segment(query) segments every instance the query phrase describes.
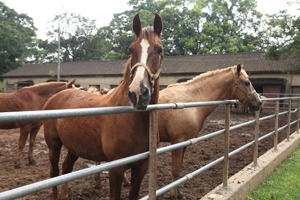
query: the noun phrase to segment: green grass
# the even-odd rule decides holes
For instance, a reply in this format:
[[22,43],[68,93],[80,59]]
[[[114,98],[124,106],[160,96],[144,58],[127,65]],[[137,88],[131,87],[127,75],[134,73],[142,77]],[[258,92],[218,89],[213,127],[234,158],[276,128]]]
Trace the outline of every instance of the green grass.
[[247,200],[300,200],[300,145],[295,150],[295,151],[291,153],[285,161],[278,166],[270,176],[254,189],[250,195],[248,196]]

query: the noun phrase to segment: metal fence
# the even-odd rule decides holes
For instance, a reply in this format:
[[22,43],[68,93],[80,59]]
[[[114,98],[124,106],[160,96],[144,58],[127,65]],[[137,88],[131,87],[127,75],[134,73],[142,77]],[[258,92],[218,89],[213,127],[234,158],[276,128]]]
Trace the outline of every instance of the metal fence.
[[[22,197],[58,185],[98,173],[113,168],[144,159],[149,157],[149,188],[148,195],[140,199],[154,199],[168,191],[172,188],[181,184],[219,163],[223,161],[223,185],[228,187],[228,158],[240,152],[250,146],[254,145],[253,162],[257,166],[258,142],[274,134],[274,148],[277,149],[278,131],[287,128],[287,140],[289,140],[290,132],[290,126],[297,123],[297,134],[299,131],[300,101],[300,97],[288,97],[284,98],[271,98],[263,99],[263,101],[276,101],[275,114],[259,118],[259,111],[255,112],[256,119],[230,127],[230,104],[238,102],[236,100],[216,101],[206,102],[176,103],[149,105],[145,111],[136,110],[129,106],[114,107],[96,108],[69,109],[59,110],[35,111],[6,112],[0,114],[0,123],[46,119],[65,118],[111,114],[129,113],[136,112],[149,112],[150,118],[150,125],[149,129],[150,133],[149,141],[150,147],[148,152],[143,153],[124,158],[63,175],[24,186],[0,193],[0,199],[13,199]],[[156,124],[156,115],[157,110],[174,109],[180,109],[192,107],[210,106],[212,105],[226,105],[226,110],[225,129],[220,130],[200,137],[195,138],[179,143],[156,149],[156,140],[154,131]],[[224,156],[208,164],[157,190],[156,189],[156,156],[179,148],[185,147],[216,136],[221,134],[225,134],[225,143]],[[231,131],[250,124],[255,124],[255,140],[229,153],[229,135]],[[259,126],[259,122],[275,117],[275,126],[273,131],[259,138],[258,139]],[[278,127],[278,116],[287,114],[288,123],[282,127]],[[288,101],[288,110],[284,112],[279,113],[279,101],[283,100]],[[298,109],[291,110],[292,100],[297,100]],[[291,113],[297,113],[297,120],[291,122]]]

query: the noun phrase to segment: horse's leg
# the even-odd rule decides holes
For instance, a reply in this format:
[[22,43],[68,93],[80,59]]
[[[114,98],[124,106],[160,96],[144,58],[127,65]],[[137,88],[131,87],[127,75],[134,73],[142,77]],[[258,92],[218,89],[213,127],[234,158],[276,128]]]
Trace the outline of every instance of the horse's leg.
[[20,168],[21,166],[20,157],[23,150],[25,146],[28,135],[30,131],[31,130],[27,127],[22,127],[24,128],[20,128],[20,136],[18,148],[17,153],[15,157],[14,163],[15,167],[16,168]]
[[[186,147],[178,149],[172,151],[172,183],[180,178],[180,174],[183,160],[184,152],[185,154]],[[185,198],[180,194],[178,187],[175,187],[170,190],[170,196],[172,200],[183,199]],[[174,144],[173,142],[172,144]]]
[[[100,180],[101,176],[101,173],[97,173],[95,174],[94,175],[94,179],[96,183],[95,189],[96,188],[97,189],[101,189],[102,188],[101,179]],[[96,162],[96,165],[100,165],[100,162]]]
[[131,182],[127,179],[126,174],[124,171],[123,178],[123,183],[124,187],[127,187],[131,185]]
[[[96,183],[96,184],[95,188],[97,189],[101,189],[103,187],[101,181],[101,173],[97,173],[95,174],[94,175],[94,179]],[[124,187],[127,187],[131,185],[131,182],[127,179],[126,174],[124,171],[123,178],[123,183]],[[99,165],[100,163],[101,162],[96,162],[96,165]]]
[[[73,154],[68,151],[68,154],[63,164],[62,174],[66,174],[72,172],[74,164],[77,160],[78,158],[79,157]],[[64,183],[63,185],[62,183],[60,195],[60,200],[63,200],[68,199],[68,183]]]
[[[60,141],[51,146],[49,145],[48,144],[49,150],[49,159],[51,164],[50,175],[51,178],[55,177],[59,175],[59,166],[58,166],[60,154],[61,149],[62,145],[62,144]],[[58,199],[58,195],[57,186],[54,186],[52,189],[53,193],[52,196],[52,200],[56,200]]]
[[30,140],[28,160],[29,160],[29,165],[35,165],[36,163],[36,159],[34,157],[34,148],[36,137],[37,134],[40,128],[40,126],[38,127],[32,128],[30,132]]
[[131,181],[132,187],[130,191],[129,199],[131,200],[135,200],[138,199],[139,195],[139,194],[141,183],[148,169],[149,161],[149,160],[145,161],[142,161],[144,162],[136,166],[131,169]]
[[[124,166],[116,168],[114,168],[109,170],[109,176],[110,194],[110,200],[120,200],[121,198],[121,189],[123,177],[125,170]],[[131,199],[130,197],[129,199]]]

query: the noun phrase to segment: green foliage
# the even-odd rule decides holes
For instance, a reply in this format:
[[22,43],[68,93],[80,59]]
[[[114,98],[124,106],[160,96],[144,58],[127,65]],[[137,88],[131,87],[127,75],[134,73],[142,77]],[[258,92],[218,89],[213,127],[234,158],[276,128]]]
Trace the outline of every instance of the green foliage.
[[56,75],[55,71],[51,70],[49,70],[49,76],[51,76],[53,80],[54,78],[56,81]]
[[36,32],[32,18],[24,14],[20,14],[6,6],[3,2],[0,1],[0,74],[2,74],[19,67],[26,63],[27,63],[28,58],[35,54],[34,45],[34,39],[36,35],[35,30]]
[[[127,3],[134,9],[119,14],[115,14],[109,28],[111,28],[111,35],[106,38],[111,42],[113,47],[110,58],[115,58],[119,59],[128,57],[127,49],[130,43],[133,39],[133,35],[131,31],[131,20],[136,13],[140,13],[141,20],[143,26],[152,24],[153,17],[153,13],[157,12],[161,15],[164,25],[162,40],[164,48],[164,52],[166,56],[175,55],[197,54],[220,53],[228,53],[254,51],[257,44],[262,40],[251,33],[257,32],[260,21],[262,15],[256,11],[256,0],[160,0],[149,0],[145,1],[139,0],[131,0]],[[129,40],[124,39],[129,37]]]
[[2,89],[4,89],[3,80],[0,79],[0,89],[4,90]]
[[282,11],[275,15],[268,15],[268,18],[264,21],[267,25],[268,29],[263,32],[265,36],[269,38],[267,45],[267,50],[265,54],[264,53],[265,58],[272,60],[276,60],[283,59],[290,57],[294,58],[294,62],[290,63],[292,66],[292,71],[299,71],[300,69],[300,28],[300,17],[291,16],[286,11]]
[[[129,55],[128,48],[134,39],[134,35],[132,31],[132,18],[139,12],[142,26],[152,25],[155,13],[159,13],[163,20],[164,28],[162,34],[162,39],[165,56],[204,54],[216,54],[259,51],[267,50],[265,57],[276,60],[290,55],[299,60],[299,46],[300,42],[299,29],[300,20],[283,12],[278,15],[269,15],[265,21],[261,20],[263,15],[256,10],[256,0],[129,0],[128,3],[133,9],[115,15],[108,26],[97,28],[95,21],[74,13],[63,13],[58,15],[49,23],[48,40],[36,39],[34,26],[31,18],[23,14],[20,15],[0,2],[0,8],[3,13],[0,17],[0,74],[16,68],[25,63],[57,62],[58,34],[58,24],[60,24],[61,61],[98,60],[108,60],[127,59]],[[258,28],[264,24],[264,31]]]
[[300,199],[300,191],[299,193],[300,181],[299,166],[300,160],[300,147],[299,147],[292,153],[291,153],[285,161],[275,169],[273,173],[264,181],[258,186],[254,189],[247,199],[250,200],[279,199]]
[[98,41],[97,35],[95,35],[97,29],[95,20],[91,20],[78,14],[70,13],[63,13],[55,16],[50,25],[50,30],[47,34],[49,39],[42,41],[41,39],[38,46],[46,50],[43,56],[45,60],[46,58],[49,62],[53,62],[57,61],[57,56],[58,42],[56,39],[58,36],[58,25],[60,25],[60,35],[61,57],[62,61],[66,62],[67,61],[92,60],[102,60],[102,53],[98,51],[97,46],[101,41]]

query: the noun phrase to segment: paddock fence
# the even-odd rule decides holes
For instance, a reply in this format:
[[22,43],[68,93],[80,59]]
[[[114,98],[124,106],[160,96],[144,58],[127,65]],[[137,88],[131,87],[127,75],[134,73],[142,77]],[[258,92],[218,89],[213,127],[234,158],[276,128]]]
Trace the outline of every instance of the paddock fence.
[[[5,112],[0,114],[0,123],[48,119],[65,118],[100,115],[140,112],[149,112],[150,117],[149,130],[149,151],[96,166],[80,170],[74,172],[20,187],[6,191],[0,193],[0,199],[3,200],[19,198],[45,189],[88,176],[117,167],[144,159],[149,158],[149,182],[148,195],[141,198],[142,200],[149,199],[153,199],[167,192],[172,188],[177,186],[189,180],[219,163],[223,162],[223,186],[228,188],[228,169],[229,163],[228,158],[251,146],[254,146],[253,157],[253,164],[257,166],[258,148],[258,143],[268,137],[274,135],[274,149],[277,149],[278,136],[278,132],[287,128],[287,133],[286,137],[289,142],[290,134],[290,127],[295,124],[297,125],[297,133],[299,133],[300,101],[300,97],[286,97],[282,98],[270,98],[262,99],[262,101],[276,101],[275,114],[259,118],[260,112],[258,111],[255,112],[255,120],[250,120],[246,122],[239,124],[230,127],[230,105],[239,102],[235,100],[214,101],[206,102],[176,103],[149,105],[146,110],[136,110],[129,106],[94,108],[68,109],[58,110],[36,111]],[[157,149],[157,140],[155,132],[157,113],[158,110],[173,109],[181,109],[193,107],[211,106],[212,105],[225,105],[226,110],[225,125],[225,129],[219,130],[200,137],[195,138],[179,143],[167,146]],[[159,189],[156,189],[156,159],[158,155],[180,148],[195,144],[216,136],[224,134],[224,156],[223,156],[204,166]],[[251,124],[255,124],[255,139],[252,141],[230,152],[229,151],[229,132]],[[260,122],[271,118],[275,118],[275,126],[273,131],[262,136],[258,137]],[[278,118],[283,115],[287,115],[287,124],[278,128]],[[279,112],[279,101],[288,102],[287,111]],[[291,122],[291,116],[294,112],[297,116],[297,120]],[[292,110],[292,101],[296,101],[297,107]]]

